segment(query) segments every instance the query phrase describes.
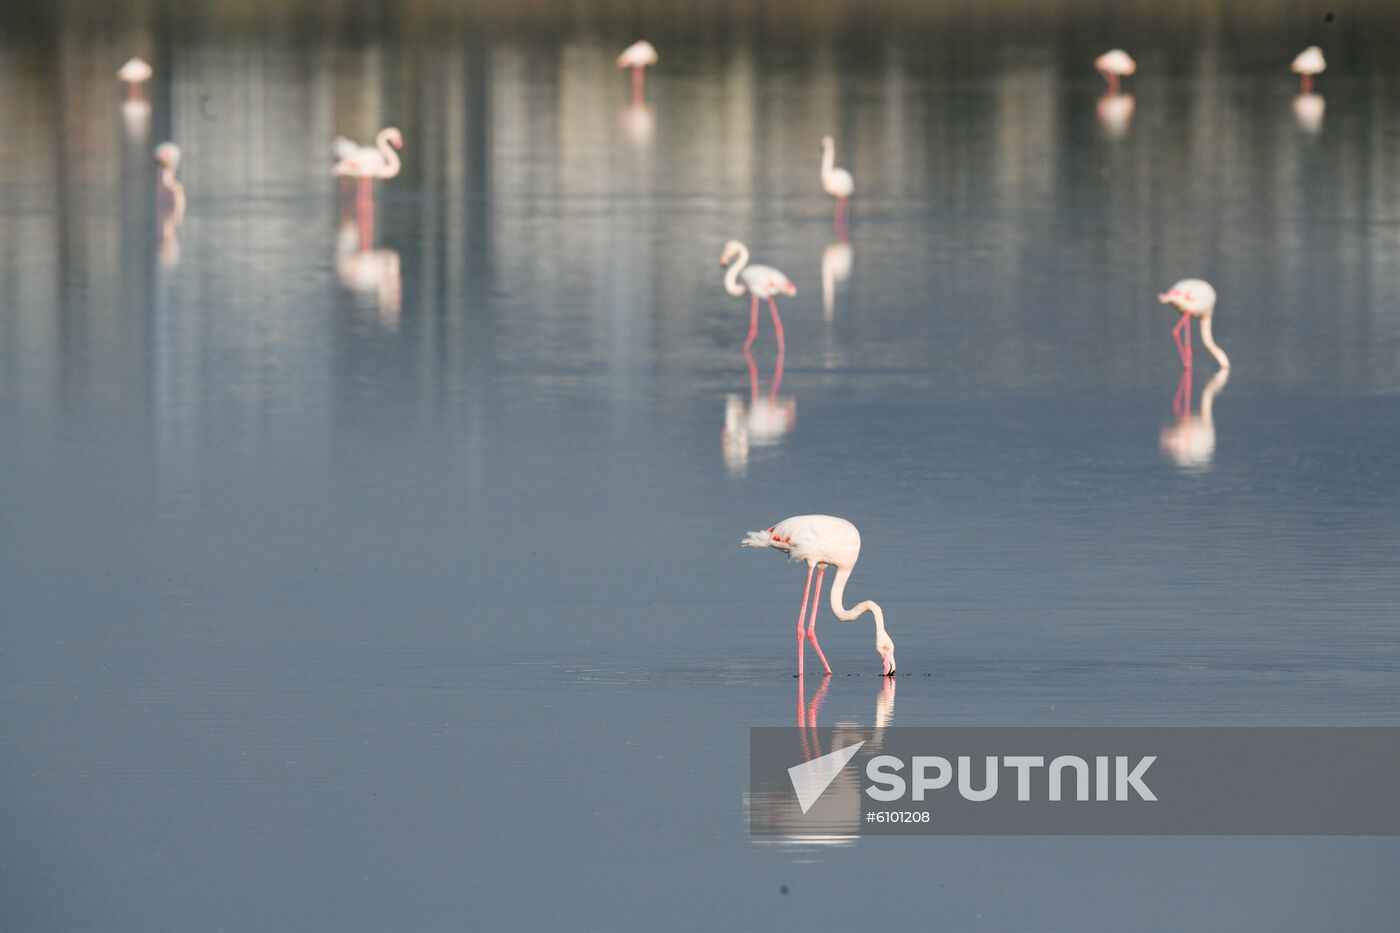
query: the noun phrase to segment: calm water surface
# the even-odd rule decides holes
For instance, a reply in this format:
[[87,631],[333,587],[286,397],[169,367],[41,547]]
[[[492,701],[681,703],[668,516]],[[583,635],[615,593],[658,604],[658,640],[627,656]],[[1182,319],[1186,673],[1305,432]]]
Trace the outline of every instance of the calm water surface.
[[[893,697],[882,690],[869,624],[821,626],[835,674],[821,708],[822,725],[1400,724],[1400,421],[1400,74],[1389,20],[1186,4],[1170,15],[1118,5],[1034,14],[1010,2],[983,12],[735,11],[700,25],[675,12],[573,6],[563,20],[529,3],[502,24],[426,11],[238,14],[29,9],[0,39],[0,672],[0,925],[8,929],[755,929],[892,922],[959,930],[1395,930],[1400,844],[1356,839],[874,839],[839,847],[759,845],[746,834],[747,727],[792,723],[799,700],[790,637],[803,574],[772,556],[739,551],[742,533],[804,511],[850,516],[866,533],[850,596],[883,604],[901,663]],[[1155,293],[1188,274],[1210,278],[1221,292],[1216,335],[1235,363],[1227,384],[1199,352],[1188,426],[1172,412],[1181,370]],[[388,123],[404,129],[404,174],[379,188],[373,250],[360,252],[327,169],[334,134],[366,139]],[[730,237],[793,277],[782,372],[767,322],[748,361],[746,302],[724,294],[716,259]],[[838,243],[817,180],[820,136],[830,131],[858,183],[849,244]],[[1132,116],[1100,109],[1092,55],[1120,42],[1139,56]],[[188,216],[163,229],[149,151],[164,137],[184,146]],[[639,33],[662,48],[640,112],[610,59]],[[1288,59],[1313,40],[1333,59],[1316,101],[1296,109]],[[136,52],[156,65],[149,114],[123,106],[112,72]]]

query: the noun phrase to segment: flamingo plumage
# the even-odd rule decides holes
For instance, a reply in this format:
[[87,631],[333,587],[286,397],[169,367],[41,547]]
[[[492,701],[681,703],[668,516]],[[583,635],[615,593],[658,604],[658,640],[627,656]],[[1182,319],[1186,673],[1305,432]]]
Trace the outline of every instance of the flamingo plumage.
[[1095,68],[1107,82],[1109,95],[1115,95],[1119,94],[1120,79],[1135,73],[1137,66],[1135,60],[1127,53],[1120,49],[1113,49],[1095,58]]
[[835,217],[835,228],[839,240],[845,240],[847,232],[847,219],[849,211],[849,200],[854,190],[853,176],[846,169],[835,166],[835,146],[833,136],[827,135],[821,140],[822,156],[820,178],[823,191],[837,202]]
[[1300,76],[1300,93],[1304,95],[1312,93],[1315,76],[1326,70],[1326,62],[1322,50],[1316,46],[1310,46],[1297,55],[1291,64],[1291,70]]
[[[1181,315],[1181,320],[1173,330],[1173,338],[1176,342],[1183,366],[1189,370],[1192,365],[1192,354],[1190,321],[1193,317],[1199,319],[1202,342],[1215,358],[1223,371],[1230,368],[1230,359],[1213,339],[1212,323],[1217,298],[1215,289],[1208,283],[1199,279],[1184,279],[1176,283],[1166,292],[1158,295],[1160,303],[1172,305]],[[1180,331],[1185,328],[1184,338]]]
[[759,299],[765,299],[768,303],[780,351],[785,348],[783,327],[773,298],[780,294],[796,296],[796,287],[783,272],[771,267],[762,265],[749,265],[750,254],[748,248],[738,241],[730,240],[725,246],[720,259],[721,265],[730,267],[725,278],[725,289],[732,295],[741,296],[747,293],[752,296],[750,330],[744,347],[747,352],[756,338]]
[[[829,565],[837,569],[830,593],[831,610],[841,622],[854,621],[868,611],[873,615],[876,631],[876,648],[882,659],[884,676],[893,675],[896,671],[894,644],[886,632],[882,608],[875,601],[867,600],[847,609],[843,604],[845,585],[859,557],[860,535],[855,526],[845,519],[827,515],[804,515],[786,519],[764,531],[749,532],[740,546],[776,549],[786,553],[793,562],[805,562],[809,567],[797,624],[798,676],[802,676],[804,663],[804,639],[813,645],[826,672],[831,674],[831,669],[817,640],[815,622],[825,570]],[[809,620],[804,628],[814,568],[817,572],[817,587]]]
[[622,52],[615,61],[618,68],[630,68],[632,72],[633,101],[640,104],[644,98],[645,69],[655,64],[658,60],[657,51],[651,43],[645,40],[641,40],[634,43]]

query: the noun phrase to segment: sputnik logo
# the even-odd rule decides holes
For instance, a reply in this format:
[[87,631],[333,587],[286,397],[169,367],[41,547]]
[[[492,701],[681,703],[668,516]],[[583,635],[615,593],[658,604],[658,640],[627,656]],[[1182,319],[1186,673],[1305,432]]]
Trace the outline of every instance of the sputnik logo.
[[787,770],[803,814],[807,813],[862,746],[862,741],[792,767]]

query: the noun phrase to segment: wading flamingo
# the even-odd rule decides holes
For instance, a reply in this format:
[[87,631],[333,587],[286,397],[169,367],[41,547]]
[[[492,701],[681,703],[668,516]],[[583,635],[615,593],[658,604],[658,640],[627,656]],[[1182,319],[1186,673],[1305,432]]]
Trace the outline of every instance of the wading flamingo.
[[1127,53],[1120,49],[1113,49],[1097,57],[1094,64],[1096,69],[1108,84],[1107,92],[1110,96],[1119,94],[1120,78],[1134,74],[1137,66],[1135,60]]
[[1325,59],[1321,49],[1316,46],[1310,46],[1296,56],[1291,65],[1291,70],[1300,76],[1300,94],[1307,95],[1312,93],[1315,76],[1325,71],[1326,67]]
[[750,254],[748,248],[740,242],[732,240],[725,245],[720,261],[722,266],[730,266],[723,283],[730,295],[741,296],[747,293],[752,295],[750,329],[744,347],[747,352],[756,338],[759,300],[765,298],[769,306],[780,353],[785,349],[783,326],[774,301],[774,296],[780,294],[796,296],[796,286],[780,271],[771,267],[759,265],[749,265]]
[[[844,588],[859,556],[860,536],[855,526],[847,520],[827,515],[805,515],[786,519],[766,531],[752,532],[741,542],[741,546],[773,548],[787,553],[792,561],[808,563],[807,580],[797,625],[798,677],[802,677],[804,662],[804,638],[812,644],[827,674],[832,673],[816,637],[815,622],[824,572],[827,566],[834,566],[837,571],[830,593],[831,611],[843,622],[854,621],[867,611],[873,614],[876,631],[876,648],[882,658],[884,676],[893,675],[896,669],[893,643],[885,629],[882,609],[874,601],[866,600],[848,609],[843,604]],[[804,634],[804,625],[813,569],[818,571],[816,592],[809,621]]]
[[847,221],[849,210],[849,199],[853,193],[854,183],[851,173],[845,169],[835,167],[835,146],[833,136],[827,135],[821,140],[822,156],[820,179],[823,191],[836,200],[835,227],[838,239],[845,240],[847,233]]
[[374,179],[389,179],[397,176],[401,169],[401,162],[396,150],[404,147],[402,135],[398,128],[391,127],[380,130],[374,147],[360,147],[344,137],[336,137],[332,148],[338,160],[333,167],[333,175],[358,179],[357,213],[362,229],[362,237],[372,236],[373,203],[371,186]]
[[632,72],[632,82],[633,102],[640,103],[644,98],[645,69],[659,61],[656,50],[649,41],[641,40],[628,47],[616,59],[617,68],[630,68]]
[[154,152],[154,159],[161,168],[158,192],[158,198],[170,205],[170,211],[177,223],[183,216],[186,204],[183,186],[177,176],[182,153],[177,144],[168,141],[157,146]]
[[153,70],[149,64],[139,57],[135,57],[128,60],[119,70],[117,74],[118,78],[127,85],[127,96],[132,99],[141,97],[143,84],[153,76]]
[[1215,358],[1222,370],[1228,370],[1230,366],[1229,358],[1213,339],[1212,322],[1216,304],[1216,292],[1210,284],[1200,279],[1186,279],[1179,281],[1166,292],[1158,295],[1160,303],[1172,305],[1182,316],[1172,333],[1184,367],[1190,369],[1192,365],[1192,352],[1190,322],[1192,317],[1199,318],[1202,342]]

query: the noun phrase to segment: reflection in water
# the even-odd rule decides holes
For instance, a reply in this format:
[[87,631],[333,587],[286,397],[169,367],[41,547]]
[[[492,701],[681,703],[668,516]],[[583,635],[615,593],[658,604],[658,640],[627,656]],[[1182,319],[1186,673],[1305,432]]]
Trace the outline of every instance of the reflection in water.
[[655,115],[653,109],[643,101],[634,100],[619,111],[619,122],[623,136],[631,143],[639,148],[647,146],[653,138],[655,126]]
[[744,351],[750,378],[750,391],[747,404],[742,396],[735,394],[727,395],[725,405],[725,425],[721,438],[723,454],[727,471],[732,475],[741,475],[747,471],[751,447],[769,447],[775,445],[794,428],[796,419],[796,403],[794,398],[779,396],[784,364],[784,350],[780,348],[769,390],[766,394],[760,395],[759,379],[756,363],[747,346]]
[[836,285],[847,282],[851,272],[853,260],[853,250],[848,242],[839,240],[826,246],[823,251],[821,261],[822,296],[824,317],[829,321],[834,317],[835,307]]
[[1325,98],[1321,94],[1309,93],[1295,96],[1293,100],[1293,111],[1300,129],[1311,135],[1317,134],[1321,129],[1326,108]]
[[[809,814],[803,814],[789,787],[745,792],[743,799],[746,816],[752,821],[754,809],[762,808],[764,825],[784,827],[791,826],[794,831],[787,834],[752,836],[750,841],[760,845],[807,846],[822,847],[853,845],[859,838],[860,817],[860,777],[856,769],[846,768],[836,777]],[[839,721],[826,732],[827,742],[823,742],[818,717],[832,682],[832,675],[822,676],[810,701],[806,700],[804,675],[797,676],[797,722],[802,760],[811,761],[825,754],[859,743],[872,750],[882,747],[885,730],[893,724],[898,678],[882,677],[870,728],[848,720]],[[797,834],[798,827],[811,826],[814,818],[820,820],[825,832]],[[826,812],[818,811],[826,803]]]
[[1098,99],[1096,107],[1097,119],[1108,137],[1116,139],[1125,135],[1130,126],[1135,109],[1135,100],[1132,94],[1117,93],[1119,94],[1105,94]]
[[342,285],[360,297],[373,301],[379,323],[388,330],[396,330],[400,323],[402,308],[401,260],[398,251],[391,249],[365,249],[361,245],[366,235],[365,224],[342,223],[338,239],[335,262],[337,274]]
[[146,137],[150,125],[151,105],[144,97],[127,98],[122,102],[121,109],[123,124],[129,140],[133,142],[139,142]]
[[1163,453],[1182,469],[1190,471],[1200,471],[1208,468],[1212,463],[1216,446],[1216,431],[1213,419],[1213,406],[1215,399],[1229,379],[1229,369],[1220,369],[1207,384],[1202,394],[1199,413],[1192,415],[1192,370],[1186,367],[1183,371],[1173,403],[1176,423],[1161,430],[1160,446]]

